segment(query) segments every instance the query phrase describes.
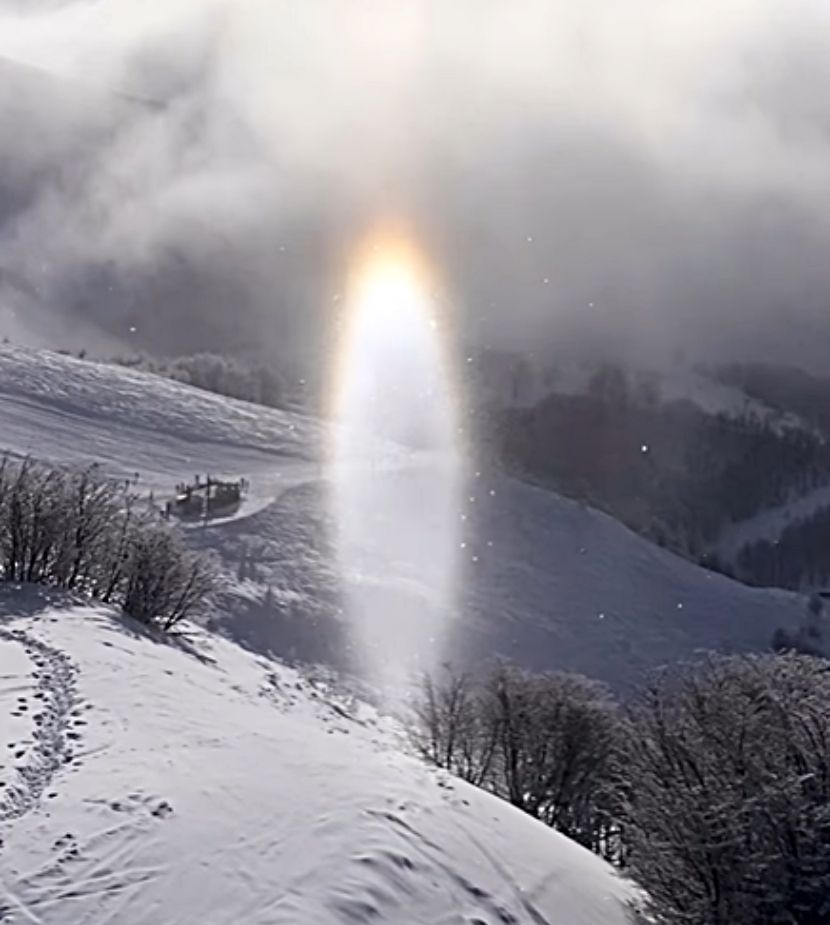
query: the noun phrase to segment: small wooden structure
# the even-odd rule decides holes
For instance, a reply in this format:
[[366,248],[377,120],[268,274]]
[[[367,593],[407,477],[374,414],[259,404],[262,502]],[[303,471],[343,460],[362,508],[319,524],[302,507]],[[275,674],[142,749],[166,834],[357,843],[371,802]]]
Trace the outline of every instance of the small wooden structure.
[[227,481],[215,479],[208,475],[203,481],[198,475],[193,483],[184,483],[177,485],[175,497],[167,503],[165,510],[166,517],[172,515],[182,520],[195,521],[230,516],[238,510],[247,492],[248,484],[246,478],[235,481]]

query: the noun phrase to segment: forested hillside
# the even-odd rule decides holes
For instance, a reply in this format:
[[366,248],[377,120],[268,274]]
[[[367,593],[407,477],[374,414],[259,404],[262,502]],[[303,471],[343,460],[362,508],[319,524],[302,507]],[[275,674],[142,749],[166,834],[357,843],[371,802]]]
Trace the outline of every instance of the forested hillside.
[[552,394],[532,407],[503,409],[490,416],[486,426],[491,445],[508,468],[534,481],[605,510],[645,536],[693,558],[702,558],[724,527],[826,483],[830,477],[830,449],[820,437],[804,428],[775,426],[751,413],[736,417],[708,414],[688,400],[648,406],[628,399],[621,393],[591,393],[574,395]]

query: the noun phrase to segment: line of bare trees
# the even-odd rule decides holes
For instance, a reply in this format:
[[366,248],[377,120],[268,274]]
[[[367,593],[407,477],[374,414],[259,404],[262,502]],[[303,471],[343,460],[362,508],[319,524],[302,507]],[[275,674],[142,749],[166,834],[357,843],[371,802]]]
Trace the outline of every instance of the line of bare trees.
[[96,465],[81,469],[49,467],[29,459],[19,462],[6,457],[0,461],[0,577],[6,581],[44,584],[120,606],[136,620],[167,630],[206,607],[216,587],[216,570],[210,558],[188,550],[180,535],[144,506],[121,485],[102,478]]
[[620,732],[619,710],[603,686],[579,675],[554,673],[535,675],[506,664],[497,664],[479,678],[445,668],[439,677],[425,677],[415,705],[414,745],[424,759],[492,792],[608,859],[617,859],[619,852],[619,832],[610,804]]
[[602,687],[579,676],[559,674],[534,675],[500,663],[477,677],[449,670],[425,679],[415,703],[414,743],[423,758],[503,798],[622,867],[644,888],[650,920],[661,925],[813,925],[830,922],[830,664],[823,659],[791,654],[713,658],[661,674],[626,706],[615,705]]

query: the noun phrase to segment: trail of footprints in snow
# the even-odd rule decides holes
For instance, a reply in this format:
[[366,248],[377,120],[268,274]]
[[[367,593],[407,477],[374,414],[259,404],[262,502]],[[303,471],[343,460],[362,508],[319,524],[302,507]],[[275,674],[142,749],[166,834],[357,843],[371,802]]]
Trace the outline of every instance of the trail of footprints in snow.
[[37,805],[58,770],[74,760],[72,746],[82,737],[79,728],[86,723],[80,718],[76,690],[77,668],[65,654],[32,637],[23,630],[0,628],[0,638],[21,644],[35,667],[32,676],[37,682],[31,705],[26,697],[19,697],[13,716],[31,715],[34,726],[31,744],[8,742],[9,755],[0,755],[0,766],[8,761],[24,761],[16,766],[16,781],[0,783],[0,822],[10,821],[21,817]]

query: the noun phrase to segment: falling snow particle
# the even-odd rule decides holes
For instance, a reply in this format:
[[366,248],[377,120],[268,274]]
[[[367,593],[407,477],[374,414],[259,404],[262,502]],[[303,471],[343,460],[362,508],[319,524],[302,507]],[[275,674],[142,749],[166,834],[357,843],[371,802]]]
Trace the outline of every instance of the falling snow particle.
[[641,444],[641,453],[645,454],[649,452],[649,447],[647,444],[643,444],[642,446]]

